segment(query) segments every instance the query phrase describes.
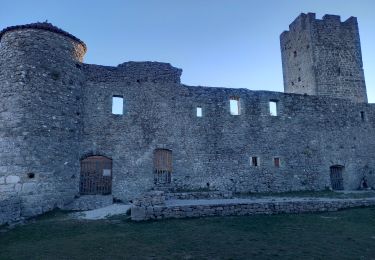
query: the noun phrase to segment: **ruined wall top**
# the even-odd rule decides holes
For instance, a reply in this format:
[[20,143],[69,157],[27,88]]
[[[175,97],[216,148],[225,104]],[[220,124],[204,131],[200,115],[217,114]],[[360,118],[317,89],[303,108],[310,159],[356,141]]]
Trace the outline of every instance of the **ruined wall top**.
[[324,15],[322,19],[316,19],[315,13],[301,13],[289,26],[289,30],[282,33],[280,37],[280,45],[282,58],[284,85],[284,91],[288,93],[293,93],[313,95],[320,95],[346,99],[356,102],[367,102],[367,94],[363,68],[360,41],[357,18],[351,17],[342,22],[339,15]]
[[0,31],[0,41],[4,34],[11,31],[21,30],[28,29],[36,29],[48,31],[56,33],[67,37],[81,44],[84,49],[85,53],[87,51],[87,47],[85,43],[84,42],[73,35],[47,22],[36,22],[38,23],[33,23],[22,25],[13,26],[7,27]]
[[306,29],[307,25],[308,24],[317,23],[315,22],[323,23],[328,25],[347,26],[354,26],[355,29],[357,25],[357,18],[355,17],[350,17],[346,20],[342,22],[341,21],[341,17],[337,15],[335,15],[327,14],[322,17],[322,19],[316,19],[316,14],[314,13],[301,13],[289,26],[289,31],[284,31],[282,34],[288,33],[290,31],[301,31]]
[[138,83],[143,83],[147,82],[156,83],[180,83],[180,78],[182,73],[182,69],[174,67],[170,63],[156,62],[146,61],[140,62],[130,61],[119,64],[117,67],[110,66],[106,66],[89,64],[85,64],[83,68],[85,72],[87,80],[96,82],[115,81],[131,82],[134,81]]

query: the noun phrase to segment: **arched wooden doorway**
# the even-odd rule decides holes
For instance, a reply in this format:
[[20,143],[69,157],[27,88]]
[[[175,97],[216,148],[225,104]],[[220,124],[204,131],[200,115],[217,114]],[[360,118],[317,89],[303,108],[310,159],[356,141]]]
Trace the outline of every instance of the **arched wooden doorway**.
[[103,156],[91,156],[81,161],[80,182],[80,194],[86,195],[103,194],[101,195],[111,194],[112,180],[112,160]]
[[344,189],[343,180],[343,176],[344,166],[339,165],[335,165],[330,167],[330,174],[331,186],[333,190],[342,190]]
[[157,184],[167,184],[171,183],[172,165],[172,151],[167,149],[155,149],[154,154],[154,183]]

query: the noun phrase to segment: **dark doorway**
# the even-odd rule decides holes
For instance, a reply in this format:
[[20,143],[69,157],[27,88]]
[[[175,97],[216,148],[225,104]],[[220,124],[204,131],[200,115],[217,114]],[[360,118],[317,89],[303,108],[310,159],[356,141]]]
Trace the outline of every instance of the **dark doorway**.
[[333,190],[342,190],[344,189],[343,180],[343,174],[344,166],[339,165],[335,165],[330,167],[330,173],[331,185]]
[[167,149],[156,149],[154,152],[154,183],[157,184],[167,184],[171,183],[172,163],[172,151]]
[[112,160],[103,156],[92,156],[85,159],[81,160],[80,185],[80,194],[85,195],[89,195],[99,194],[104,195],[111,194],[112,178]]

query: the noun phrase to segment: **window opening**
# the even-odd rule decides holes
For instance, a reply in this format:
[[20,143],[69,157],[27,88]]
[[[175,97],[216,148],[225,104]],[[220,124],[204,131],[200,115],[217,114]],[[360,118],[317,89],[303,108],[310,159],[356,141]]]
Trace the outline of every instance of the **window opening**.
[[196,110],[196,116],[198,117],[202,117],[202,107],[197,107]]
[[278,168],[280,167],[280,158],[279,157],[275,157],[274,160],[274,166]]
[[363,111],[360,112],[361,116],[361,120],[364,121],[365,121],[365,112]]
[[278,102],[274,100],[270,100],[272,101],[269,101],[269,111],[271,116],[277,116],[278,114],[277,108],[277,104]]
[[112,99],[112,114],[117,115],[123,115],[123,97],[121,96],[113,96]]
[[230,100],[230,114],[233,115],[238,115],[240,114],[239,99],[238,97],[231,97]]
[[250,158],[251,160],[251,166],[255,166],[255,167],[259,166],[259,158],[254,156]]

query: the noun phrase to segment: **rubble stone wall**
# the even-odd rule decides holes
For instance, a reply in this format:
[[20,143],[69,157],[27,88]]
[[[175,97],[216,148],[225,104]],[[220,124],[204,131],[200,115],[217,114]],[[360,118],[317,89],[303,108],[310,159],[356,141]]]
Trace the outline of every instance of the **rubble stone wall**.
[[347,208],[360,207],[375,206],[375,199],[350,199],[322,200],[316,199],[314,200],[308,200],[277,202],[261,202],[257,201],[251,202],[245,202],[221,203],[223,204],[217,203],[198,205],[191,205],[169,206],[164,205],[146,206],[141,207],[133,206],[131,209],[131,219],[135,221],[140,221],[154,219],[182,218],[195,217],[220,216],[237,216],[261,214],[304,213],[318,212],[335,211]]

